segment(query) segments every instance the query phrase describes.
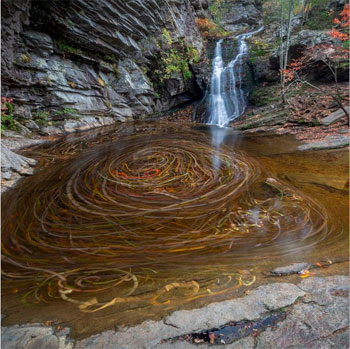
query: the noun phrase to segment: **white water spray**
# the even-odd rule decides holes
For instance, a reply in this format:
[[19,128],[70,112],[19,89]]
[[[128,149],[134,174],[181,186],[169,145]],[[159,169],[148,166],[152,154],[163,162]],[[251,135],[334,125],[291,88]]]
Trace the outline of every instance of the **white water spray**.
[[223,62],[221,45],[223,40],[219,40],[216,45],[213,62],[213,67],[211,81],[211,86],[209,100],[210,105],[209,106],[210,113],[208,121],[208,124],[224,126],[245,112],[246,104],[246,97],[242,87],[242,73],[244,58],[248,52],[248,46],[245,40],[255,34],[263,30],[263,26],[259,29],[249,33],[242,34],[237,36],[238,44],[238,53],[234,59],[225,67]]

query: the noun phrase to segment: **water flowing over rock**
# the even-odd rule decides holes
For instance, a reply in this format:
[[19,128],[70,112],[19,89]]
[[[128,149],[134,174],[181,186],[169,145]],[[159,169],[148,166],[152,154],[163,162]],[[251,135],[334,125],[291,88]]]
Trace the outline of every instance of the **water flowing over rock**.
[[222,56],[222,52],[221,48],[222,40],[219,40],[216,45],[214,58],[213,61],[213,67],[209,100],[209,110],[210,112],[208,122],[210,124],[224,126],[244,113],[246,106],[246,94],[242,88],[242,77],[244,58],[246,58],[248,51],[248,46],[245,40],[255,34],[263,30],[263,26],[259,29],[252,32],[242,34],[237,36],[238,44],[238,52],[234,59],[230,61],[225,68]]

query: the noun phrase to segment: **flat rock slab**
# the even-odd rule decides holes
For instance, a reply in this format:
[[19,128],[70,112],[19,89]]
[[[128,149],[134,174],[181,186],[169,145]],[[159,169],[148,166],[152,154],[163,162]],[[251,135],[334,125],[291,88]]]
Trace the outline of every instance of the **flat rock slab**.
[[345,136],[330,136],[323,139],[324,140],[318,142],[308,143],[298,146],[297,150],[302,151],[318,150],[325,149],[332,149],[341,148],[345,147],[349,145],[349,137]]
[[211,328],[220,326],[231,321],[252,320],[260,318],[265,312],[288,306],[294,303],[298,297],[303,297],[306,293],[293,284],[287,283],[275,283],[268,285],[259,287],[251,292],[248,296],[241,298],[216,303],[212,303],[207,306],[200,309],[177,311],[166,318],[164,322],[169,325],[175,327],[184,331],[184,333],[195,332],[205,328]]
[[349,320],[348,316],[349,310],[348,296],[349,292],[349,277],[340,275],[323,278],[319,277],[312,277],[304,279],[298,286],[288,283],[273,283],[256,288],[244,297],[221,302],[212,303],[200,309],[176,311],[162,321],[146,321],[135,327],[125,328],[115,331],[108,331],[74,342],[69,336],[69,328],[58,332],[52,327],[39,324],[16,325],[2,328],[2,349],[91,349],[99,348],[108,349],[137,349],[148,348],[166,349],[175,348],[180,349],[199,347],[188,339],[193,332],[204,330],[208,331],[231,322],[237,322],[243,320],[253,320],[257,321],[274,311],[285,312],[285,319],[268,328],[256,336],[249,335],[227,345],[213,345],[209,343],[199,344],[200,348],[264,349],[269,348],[348,348],[349,342],[348,332]]
[[[338,110],[332,113],[328,116],[327,117],[322,119],[320,122],[322,125],[326,125],[327,126],[341,119],[341,118],[346,115],[342,109],[338,109]],[[349,107],[345,107],[345,108],[349,114]]]
[[47,141],[49,140],[39,139],[29,138],[22,136],[21,136],[16,133],[12,131],[5,131],[5,137],[2,137],[1,142],[2,145],[4,145],[12,151],[16,152],[17,151],[21,149],[41,144],[49,142]]

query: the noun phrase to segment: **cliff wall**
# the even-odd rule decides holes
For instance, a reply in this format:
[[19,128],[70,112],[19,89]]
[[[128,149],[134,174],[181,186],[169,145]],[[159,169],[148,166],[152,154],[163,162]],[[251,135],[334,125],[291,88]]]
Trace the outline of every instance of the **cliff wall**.
[[44,134],[67,132],[120,121],[142,118],[147,115],[168,110],[173,107],[201,97],[203,82],[196,66],[203,55],[203,43],[195,19],[196,11],[203,11],[203,1],[177,0],[98,0],[50,1],[6,0],[2,2],[2,96],[13,98],[14,116],[22,132],[37,130]]

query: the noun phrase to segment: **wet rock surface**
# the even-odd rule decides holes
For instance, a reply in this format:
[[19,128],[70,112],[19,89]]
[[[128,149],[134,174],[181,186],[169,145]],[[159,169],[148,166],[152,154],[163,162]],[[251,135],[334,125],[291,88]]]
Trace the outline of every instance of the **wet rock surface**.
[[276,312],[262,318],[257,321],[249,321],[231,322],[225,325],[218,328],[207,330],[197,333],[178,338],[176,340],[185,340],[197,344],[205,343],[216,344],[230,344],[242,338],[247,337],[251,335],[254,337],[258,336],[258,335],[269,327],[273,327],[280,321],[284,320],[287,315],[283,312]]
[[[58,330],[53,327],[38,324],[18,325],[2,328],[2,348],[36,348],[39,342],[41,348],[65,349],[106,348],[190,348],[199,346],[203,348],[288,348],[346,348],[349,344],[348,329],[349,321],[348,317],[349,305],[348,298],[349,276],[337,275],[329,277],[312,277],[305,279],[297,285],[286,283],[273,283],[258,287],[245,297],[211,304],[200,309],[175,312],[162,321],[146,321],[136,327],[122,328],[117,331],[108,331],[74,342],[69,336],[69,329]],[[232,343],[221,342],[219,331],[230,326],[235,327],[235,335],[231,335]],[[205,334],[206,341],[200,341],[199,333]]]
[[298,273],[308,268],[310,264],[306,263],[293,263],[293,264],[283,267],[279,267],[272,270],[271,273],[273,275],[277,275],[277,276],[294,274]]

